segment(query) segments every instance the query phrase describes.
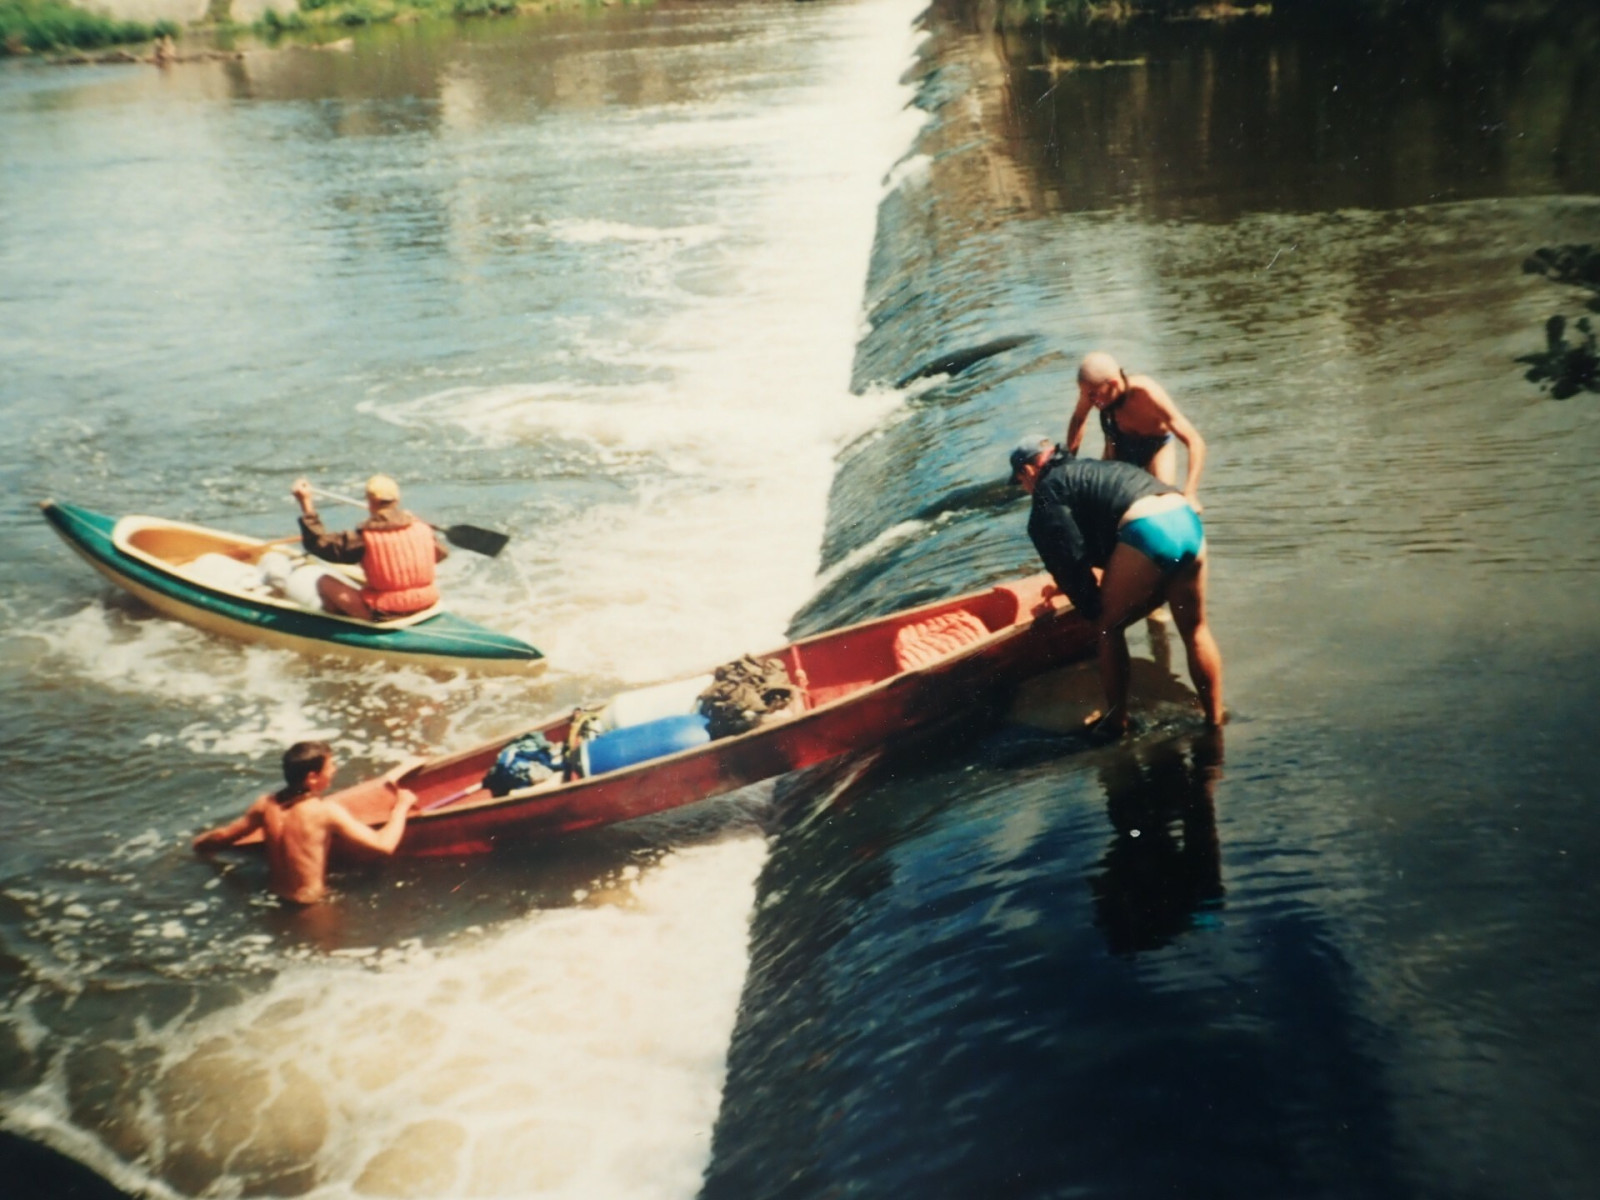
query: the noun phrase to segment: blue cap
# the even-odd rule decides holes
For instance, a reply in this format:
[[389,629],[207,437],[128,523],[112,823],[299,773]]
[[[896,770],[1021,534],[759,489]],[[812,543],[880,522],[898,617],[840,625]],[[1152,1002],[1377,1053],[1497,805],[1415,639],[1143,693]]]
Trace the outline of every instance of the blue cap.
[[1054,444],[1048,436],[1043,434],[1031,434],[1022,438],[1010,453],[1011,479],[1015,482],[1023,468],[1037,459],[1047,448],[1054,449]]

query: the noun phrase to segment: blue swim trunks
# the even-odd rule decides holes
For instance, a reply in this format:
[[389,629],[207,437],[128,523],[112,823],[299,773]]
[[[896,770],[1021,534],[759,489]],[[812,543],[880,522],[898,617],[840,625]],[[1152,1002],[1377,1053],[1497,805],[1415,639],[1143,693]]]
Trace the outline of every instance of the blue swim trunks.
[[1145,555],[1161,568],[1163,575],[1169,575],[1194,561],[1204,544],[1204,531],[1199,517],[1189,505],[1183,505],[1125,523],[1118,531],[1118,540]]

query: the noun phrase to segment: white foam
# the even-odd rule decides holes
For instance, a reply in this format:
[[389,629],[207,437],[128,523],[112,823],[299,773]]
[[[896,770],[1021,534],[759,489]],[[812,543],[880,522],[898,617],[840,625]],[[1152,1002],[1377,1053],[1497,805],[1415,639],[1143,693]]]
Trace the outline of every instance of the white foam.
[[929,523],[922,520],[912,520],[897,523],[878,535],[869,542],[851,552],[836,562],[818,578],[819,591],[827,588],[837,579],[849,573],[862,564],[873,561],[889,550],[905,543],[924,533],[929,527]]
[[[515,542],[509,552],[531,590],[522,609],[539,614],[537,629],[509,628],[535,641],[562,670],[641,683],[691,671],[740,653],[781,643],[788,616],[813,589],[836,455],[844,444],[880,423],[904,398],[893,393],[853,396],[850,378],[869,254],[886,177],[923,121],[884,48],[898,43],[911,58],[915,6],[897,1],[830,11],[836,39],[802,98],[749,111],[729,110],[713,121],[695,107],[656,111],[651,123],[629,123],[640,152],[714,144],[740,159],[763,187],[731,189],[714,219],[679,230],[651,230],[606,218],[556,219],[548,227],[569,240],[634,242],[724,250],[715,284],[588,337],[586,352],[607,363],[634,362],[653,371],[651,381],[605,385],[570,377],[444,390],[384,407],[386,419],[455,428],[492,446],[559,441],[579,443],[596,468],[630,482],[626,497],[563,519],[558,538]],[[915,163],[893,172],[895,182],[916,176]]]
[[[726,1047],[741,989],[755,882],[766,853],[762,839],[747,837],[677,853],[589,906],[538,913],[526,921],[431,951],[371,952],[288,967],[266,992],[204,1018],[106,1044],[123,1053],[159,1050],[159,1061],[143,1071],[137,1098],[117,1119],[166,1164],[162,1175],[211,1180],[207,1194],[237,1194],[297,1163],[315,1168],[309,1197],[420,1196],[680,1199],[698,1191],[726,1066]],[[83,1158],[123,1185],[153,1186],[69,1124],[61,1081],[44,1082],[8,1111],[7,1124]],[[146,927],[152,939],[182,936],[178,921]]]
[[[12,633],[43,644],[53,671],[65,670],[97,688],[127,697],[161,696],[167,717],[192,717],[180,725],[144,734],[143,745],[178,744],[193,754],[256,759],[277,757],[286,745],[305,739],[328,740],[342,757],[363,756],[383,762],[396,761],[425,748],[418,743],[420,719],[474,704],[484,687],[464,674],[439,679],[421,670],[377,664],[361,666],[306,659],[290,651],[234,643],[167,619],[130,620],[119,610],[93,604],[65,617],[41,619]],[[503,704],[509,683],[493,694]]]
[[577,244],[596,244],[606,242],[637,243],[652,243],[663,242],[679,246],[694,246],[716,239],[720,231],[714,226],[698,225],[662,228],[636,225],[617,221],[573,218],[550,221],[541,227],[554,239]]

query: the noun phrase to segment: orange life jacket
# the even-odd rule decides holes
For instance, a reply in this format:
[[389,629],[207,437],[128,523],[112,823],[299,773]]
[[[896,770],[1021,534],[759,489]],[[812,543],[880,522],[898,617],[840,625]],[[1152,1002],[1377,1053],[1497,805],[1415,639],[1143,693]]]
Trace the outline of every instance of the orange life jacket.
[[432,527],[413,519],[408,524],[395,528],[372,528],[364,526],[362,531],[365,548],[361,565],[367,578],[361,596],[375,612],[397,616],[418,612],[438,603],[440,597],[435,582],[436,551]]

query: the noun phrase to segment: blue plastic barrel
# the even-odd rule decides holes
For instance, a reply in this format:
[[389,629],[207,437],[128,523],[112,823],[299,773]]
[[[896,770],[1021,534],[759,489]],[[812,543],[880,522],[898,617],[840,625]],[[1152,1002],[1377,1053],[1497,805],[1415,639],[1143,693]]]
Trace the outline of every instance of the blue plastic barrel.
[[705,716],[696,713],[670,716],[602,734],[583,744],[581,753],[584,776],[598,775],[707,743],[711,741]]

